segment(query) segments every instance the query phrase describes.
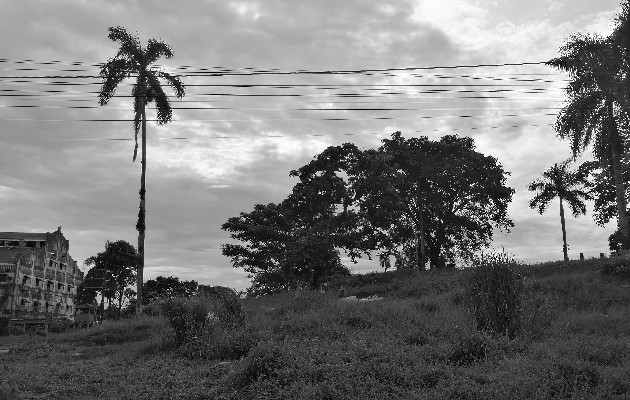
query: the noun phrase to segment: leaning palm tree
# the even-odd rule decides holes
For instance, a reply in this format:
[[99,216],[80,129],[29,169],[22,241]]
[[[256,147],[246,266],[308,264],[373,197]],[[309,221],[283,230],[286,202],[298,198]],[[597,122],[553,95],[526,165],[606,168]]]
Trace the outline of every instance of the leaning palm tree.
[[560,204],[560,214],[563,242],[563,250],[564,260],[568,262],[568,250],[566,236],[566,230],[563,200],[568,203],[574,217],[587,213],[584,201],[592,198],[587,189],[588,184],[587,175],[581,171],[572,171],[568,169],[569,160],[559,164],[557,163],[543,172],[543,177],[536,180],[529,184],[527,189],[536,192],[535,197],[529,201],[529,205],[531,209],[538,208],[538,213],[543,214],[552,200],[558,196]]
[[138,240],[138,249],[139,263],[137,275],[137,313],[141,312],[142,287],[143,283],[145,229],[146,206],[145,208],[146,160],[146,106],[153,101],[156,107],[158,124],[163,125],[172,120],[172,111],[169,100],[162,87],[161,78],[173,89],[177,98],[182,98],[186,92],[183,84],[178,77],[150,66],[161,57],[172,58],[173,54],[170,46],[162,41],[150,39],[145,49],[141,46],[139,38],[130,34],[122,27],[111,27],[109,32],[108,38],[120,44],[118,53],[103,65],[100,72],[103,82],[99,97],[100,106],[106,105],[113,96],[119,84],[126,78],[134,78],[135,82],[131,94],[134,99],[134,122],[135,142],[133,161],[136,161],[138,146],[138,134],[141,128],[142,137],[141,160],[141,179],[139,212],[136,227],[139,233]]
[[618,46],[613,46],[610,39],[578,34],[573,36],[561,49],[561,57],[551,60],[547,64],[570,73],[570,81],[566,89],[568,103],[559,113],[555,126],[558,136],[571,141],[571,146],[574,156],[581,154],[592,144],[594,157],[603,165],[608,165],[612,167],[616,198],[618,228],[626,238],[624,242],[624,250],[629,248],[630,231],[626,209],[625,184],[623,177],[622,159],[626,140],[620,132],[620,126],[628,126],[627,99],[619,89],[624,81],[623,63],[619,62]]

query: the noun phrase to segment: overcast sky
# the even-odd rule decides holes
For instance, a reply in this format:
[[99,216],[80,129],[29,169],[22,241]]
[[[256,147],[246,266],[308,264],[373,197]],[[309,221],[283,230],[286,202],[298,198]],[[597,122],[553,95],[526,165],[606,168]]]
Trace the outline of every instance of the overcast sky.
[[[150,38],[162,39],[173,47],[174,59],[159,62],[174,73],[211,72],[210,76],[181,77],[188,88],[184,101],[173,101],[174,121],[163,127],[148,123],[146,280],[161,275],[242,289],[250,285],[245,273],[230,266],[230,260],[221,255],[221,245],[230,239],[219,227],[230,217],[252,210],[256,203],[281,202],[296,182],[288,172],[305,164],[326,147],[352,141],[362,148],[375,148],[395,130],[407,137],[427,136],[434,140],[451,133],[473,137],[479,152],[496,157],[510,175],[507,184],[516,190],[509,212],[516,225],[510,234],[496,233],[494,244],[531,263],[562,258],[562,243],[557,200],[543,216],[528,208],[527,184],[549,166],[570,157],[569,144],[556,139],[551,124],[563,103],[566,75],[542,65],[396,70],[400,68],[541,62],[557,56],[559,47],[574,32],[610,33],[620,1],[473,0],[316,0],[212,1],[176,2],[167,0],[137,1],[4,1],[0,23],[0,133],[0,231],[47,232],[60,228],[70,243],[70,254],[78,263],[104,249],[105,241],[126,240],[137,246],[136,224],[141,163],[133,162],[132,122],[79,120],[131,120],[130,85],[122,85],[108,106],[98,108],[97,95],[100,85],[98,64],[114,56],[118,46],[107,38],[107,27],[120,26],[138,34],[143,44]],[[614,231],[614,222],[601,229],[592,220],[592,206],[586,216],[566,219],[571,258],[608,252],[607,236]],[[278,72],[382,70],[369,73],[327,74],[250,74],[276,68]],[[350,267],[356,272],[378,270],[377,262],[363,261]],[[151,107],[148,118],[156,118]]]

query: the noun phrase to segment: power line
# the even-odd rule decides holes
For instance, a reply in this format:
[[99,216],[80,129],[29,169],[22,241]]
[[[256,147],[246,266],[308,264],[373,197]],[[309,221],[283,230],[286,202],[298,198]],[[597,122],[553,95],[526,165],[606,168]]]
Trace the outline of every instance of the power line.
[[[254,139],[295,138],[312,137],[349,136],[372,135],[390,135],[391,132],[386,133],[380,132],[348,132],[344,133],[338,132],[339,133],[323,134],[285,135],[225,135],[198,137],[154,137],[151,139],[162,140],[187,140],[202,141],[222,139],[245,139],[249,140]],[[13,138],[0,138],[0,141],[11,142],[69,142],[114,141],[133,141],[133,138],[39,138],[35,139]],[[534,127],[553,126],[553,124],[514,124],[516,125],[498,126],[486,126],[462,128],[449,128],[422,130],[417,130],[411,131],[415,133],[447,132],[473,130],[494,129],[503,129],[529,127]]]
[[[465,119],[470,118],[526,117],[533,116],[556,116],[556,113],[540,113],[536,114],[520,114],[484,115],[455,115],[433,116],[390,117],[352,118],[331,117],[315,118],[259,118],[237,119],[200,119],[172,120],[171,123],[202,122],[252,122],[253,120],[260,121],[306,121],[310,120],[329,121],[357,121],[380,120],[398,120],[421,119],[459,118]],[[133,122],[133,119],[108,119],[96,118],[74,119],[44,119],[22,118],[0,118],[0,121],[52,122]],[[157,122],[157,119],[147,119],[147,122]]]

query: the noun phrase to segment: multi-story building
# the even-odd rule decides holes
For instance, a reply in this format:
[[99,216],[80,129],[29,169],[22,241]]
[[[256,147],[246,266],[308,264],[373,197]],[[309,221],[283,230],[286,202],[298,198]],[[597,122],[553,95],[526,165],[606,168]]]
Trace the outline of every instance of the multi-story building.
[[9,317],[13,319],[36,321],[62,317],[73,320],[76,306],[74,300],[78,285],[82,282],[84,275],[68,252],[70,243],[63,235],[59,226],[58,231],[42,233],[0,232],[0,316]]

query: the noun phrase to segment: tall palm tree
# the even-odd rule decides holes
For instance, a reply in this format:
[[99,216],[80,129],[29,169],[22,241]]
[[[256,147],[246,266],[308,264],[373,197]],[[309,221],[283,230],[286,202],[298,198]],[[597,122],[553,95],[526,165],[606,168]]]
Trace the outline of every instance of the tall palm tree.
[[573,36],[561,49],[561,57],[548,61],[547,64],[570,73],[571,79],[566,89],[568,103],[558,115],[555,128],[560,138],[571,140],[571,147],[575,157],[580,154],[593,143],[593,155],[603,165],[611,165],[616,195],[618,228],[626,238],[624,242],[624,249],[630,248],[630,230],[626,208],[625,185],[621,160],[624,153],[625,138],[620,132],[620,126],[627,126],[628,120],[627,97],[618,89],[623,87],[624,76],[623,65],[619,58],[619,46],[613,46],[610,39],[578,34]]
[[103,82],[99,96],[100,105],[106,105],[113,96],[119,84],[126,78],[134,78],[135,82],[131,94],[134,99],[134,121],[135,143],[133,161],[136,161],[138,146],[138,134],[141,128],[142,137],[141,160],[141,171],[140,204],[136,228],[139,232],[138,241],[138,249],[139,263],[137,275],[137,313],[141,312],[142,287],[143,283],[145,227],[146,208],[145,204],[146,184],[146,106],[153,101],[156,108],[158,125],[163,125],[172,120],[172,110],[169,100],[162,87],[161,78],[173,89],[177,98],[182,98],[185,94],[185,88],[179,77],[170,74],[162,70],[152,67],[153,63],[162,57],[169,59],[173,57],[172,48],[161,40],[150,39],[145,49],[141,46],[139,38],[130,34],[122,27],[110,27],[108,37],[113,41],[118,42],[120,46],[116,56],[108,60],[102,67],[100,72]]
[[568,262],[568,251],[566,237],[566,232],[564,208],[563,201],[568,203],[574,217],[587,213],[584,201],[592,198],[586,189],[588,185],[587,175],[579,171],[572,171],[568,169],[569,160],[559,164],[557,163],[543,172],[543,177],[536,180],[528,185],[527,189],[536,192],[535,197],[529,201],[529,205],[531,209],[538,208],[538,213],[543,214],[552,200],[558,196],[560,204],[560,213],[563,241],[563,250],[564,260]]

